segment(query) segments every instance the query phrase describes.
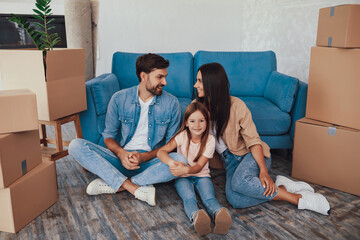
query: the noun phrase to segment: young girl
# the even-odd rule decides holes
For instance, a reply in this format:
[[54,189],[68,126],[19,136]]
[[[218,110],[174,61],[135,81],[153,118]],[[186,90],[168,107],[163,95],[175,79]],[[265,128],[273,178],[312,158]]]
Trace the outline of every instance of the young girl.
[[[196,231],[199,235],[205,235],[211,232],[210,223],[210,219],[204,210],[199,210],[196,198],[195,187],[199,195],[208,212],[214,220],[215,224],[214,231],[215,234],[226,234],[231,226],[231,217],[226,208],[221,207],[215,197],[214,188],[210,178],[210,174],[208,159],[213,157],[215,149],[215,138],[209,134],[209,116],[208,111],[204,105],[198,102],[194,102],[189,105],[185,111],[182,125],[178,133],[164,146],[157,153],[158,158],[164,163],[168,165],[171,172],[174,176],[181,176],[175,180],[176,190],[183,201],[186,214],[193,224]],[[180,162],[174,160],[167,154],[177,148],[177,152],[187,157],[188,162],[187,166]]]

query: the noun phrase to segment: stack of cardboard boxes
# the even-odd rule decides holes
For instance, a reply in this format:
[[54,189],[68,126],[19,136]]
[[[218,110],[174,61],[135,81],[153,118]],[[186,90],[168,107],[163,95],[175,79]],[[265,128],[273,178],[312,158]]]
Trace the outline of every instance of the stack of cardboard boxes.
[[48,161],[42,161],[41,155],[39,134],[38,127],[38,119],[35,94],[28,90],[8,90],[6,91],[0,91],[0,194],[0,231],[3,231],[15,233],[22,228],[41,213],[56,202],[58,197],[57,192],[56,172],[54,162]]
[[360,92],[360,4],[353,4],[320,9],[316,47],[311,48],[311,53],[306,117],[296,122],[293,157],[292,177],[339,190],[360,196]]

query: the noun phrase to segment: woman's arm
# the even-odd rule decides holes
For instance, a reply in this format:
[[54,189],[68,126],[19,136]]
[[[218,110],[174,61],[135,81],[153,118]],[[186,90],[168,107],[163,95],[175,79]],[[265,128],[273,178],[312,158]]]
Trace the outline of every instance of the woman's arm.
[[273,196],[273,193],[277,191],[277,188],[275,184],[269,175],[265,163],[262,146],[259,144],[250,147],[251,154],[252,154],[259,167],[260,171],[259,178],[264,188],[266,187],[266,190],[263,195],[269,196],[269,195]]

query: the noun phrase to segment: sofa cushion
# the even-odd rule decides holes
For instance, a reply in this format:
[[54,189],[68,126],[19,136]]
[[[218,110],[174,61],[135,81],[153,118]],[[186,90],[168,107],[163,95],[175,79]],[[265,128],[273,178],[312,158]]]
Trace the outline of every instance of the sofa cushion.
[[293,77],[292,77],[273,71],[270,77],[264,93],[264,97],[268,99],[274,103],[283,111],[288,113],[290,112],[295,101],[295,96],[298,89],[298,84],[299,80]]
[[188,98],[183,98],[179,97],[178,99],[180,104],[181,110],[181,119],[183,119],[184,114],[185,110],[187,107],[192,101],[192,99]]
[[198,51],[194,57],[194,72],[196,78],[197,71],[200,66],[207,63],[216,62],[220,63],[224,67],[229,79],[230,85],[230,93],[234,96],[264,96],[264,90],[268,81],[271,72],[276,71],[276,60],[275,53],[271,51],[261,52],[216,52]]
[[249,109],[252,115],[253,120],[257,128],[259,135],[279,135],[284,134],[288,132],[291,124],[291,119],[290,114],[282,111],[278,108],[275,104],[263,97],[240,97],[245,103]]
[[[159,54],[165,59],[169,60],[170,64],[168,68],[167,85],[163,89],[172,94],[177,97],[192,98],[193,96],[193,87],[194,83],[193,72],[193,57],[191,53],[187,52],[181,53],[169,53]],[[140,84],[136,74],[136,68],[135,66],[137,58],[143,53],[132,53],[116,52],[113,56],[112,71],[118,78],[121,89],[127,88]]]
[[109,74],[99,81],[93,84],[92,83],[91,89],[93,94],[96,112],[98,116],[106,113],[108,104],[111,98],[114,93],[120,90],[119,84],[117,79],[115,75],[111,74]]

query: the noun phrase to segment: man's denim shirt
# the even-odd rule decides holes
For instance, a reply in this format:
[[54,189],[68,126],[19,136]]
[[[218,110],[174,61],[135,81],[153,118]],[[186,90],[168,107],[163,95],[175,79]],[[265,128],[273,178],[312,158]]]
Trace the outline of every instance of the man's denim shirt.
[[[138,91],[139,85],[133,87],[121,90],[115,93],[112,97],[109,103],[105,121],[105,129],[102,134],[104,139],[109,138],[116,139],[122,148],[130,141],[134,134],[140,117],[141,108],[139,100]],[[178,131],[181,120],[181,113],[179,101],[176,97],[163,90],[162,95],[158,96],[155,95],[149,107],[148,118],[148,144],[152,150],[162,146],[169,141],[172,136]]]

